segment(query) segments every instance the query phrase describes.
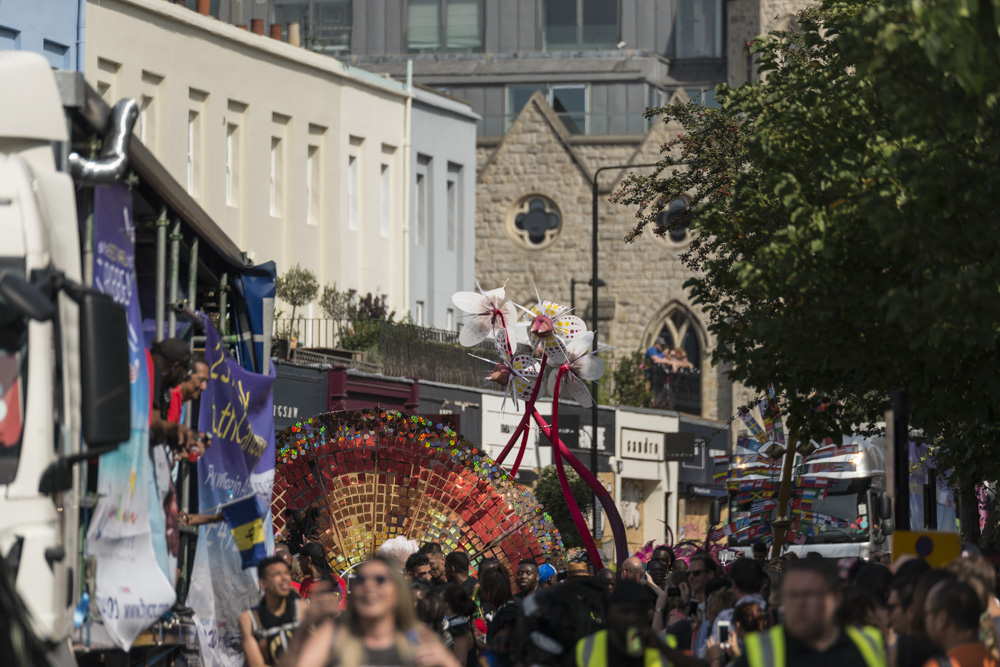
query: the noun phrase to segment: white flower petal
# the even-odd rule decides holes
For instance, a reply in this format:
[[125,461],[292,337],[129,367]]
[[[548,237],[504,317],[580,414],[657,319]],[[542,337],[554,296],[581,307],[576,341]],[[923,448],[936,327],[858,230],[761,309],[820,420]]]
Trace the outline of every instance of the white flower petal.
[[595,355],[589,355],[580,358],[573,362],[572,367],[572,372],[578,377],[583,380],[589,381],[596,380],[603,376],[605,369],[605,365],[603,360]]
[[567,390],[572,398],[584,408],[590,407],[593,403],[590,392],[586,384],[568,371],[564,376],[563,385],[563,391]]
[[506,331],[501,328],[494,331],[494,342],[497,353],[499,354],[501,358],[508,366],[512,366],[511,361],[511,351],[508,346]]
[[489,318],[485,316],[473,316],[462,329],[459,336],[459,341],[461,345],[468,347],[475,346],[487,338],[491,332],[491,328],[489,322]]
[[586,331],[576,338],[566,344],[566,352],[567,356],[571,362],[588,354],[593,343],[593,331]]
[[505,287],[501,287],[493,290],[485,291],[483,293],[487,299],[495,306],[498,307],[505,299]]
[[558,366],[564,364],[567,360],[566,346],[560,338],[556,336],[551,336],[543,339],[543,347],[544,351],[547,356],[549,365]]
[[578,337],[587,331],[586,325],[582,319],[573,315],[564,315],[553,320],[554,332],[565,339],[570,340]]
[[538,371],[538,364],[534,357],[529,355],[516,355],[512,361],[512,368],[524,375],[532,374],[537,375]]
[[513,387],[515,392],[521,399],[526,401],[530,400],[534,387],[536,376],[531,376],[530,378],[522,377],[514,377],[508,387]]
[[514,325],[513,332],[515,339],[518,344],[529,344],[528,324],[521,322]]
[[554,397],[555,393],[556,380],[558,376],[558,370],[554,370],[549,373],[547,383],[548,395]]
[[487,300],[480,293],[460,291],[453,294],[452,299],[454,305],[466,313],[477,314],[481,314],[489,310]]

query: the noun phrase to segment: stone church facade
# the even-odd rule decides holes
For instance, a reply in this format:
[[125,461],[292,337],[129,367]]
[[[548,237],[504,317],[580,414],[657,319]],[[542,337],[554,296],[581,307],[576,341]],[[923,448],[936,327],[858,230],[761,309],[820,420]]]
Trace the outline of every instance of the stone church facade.
[[[508,282],[508,294],[520,304],[534,303],[535,293],[564,304],[571,304],[571,280],[576,280],[576,312],[590,322],[592,187],[594,171],[608,165],[655,163],[661,148],[679,129],[657,121],[644,137],[582,137],[570,135],[541,94],[535,94],[503,138],[493,146],[481,141],[478,154],[476,254],[477,277],[484,288]],[[608,169],[599,175],[598,227],[599,279],[605,282],[599,294],[599,339],[612,346],[611,359],[648,348],[659,335],[684,348],[701,371],[696,394],[677,408],[710,419],[727,419],[733,410],[733,389],[724,371],[709,362],[714,343],[702,312],[693,306],[682,284],[691,275],[679,259],[691,239],[688,233],[659,238],[648,232],[631,244],[623,242],[634,223],[634,209],[610,203],[607,199],[630,170]],[[545,213],[529,219],[532,209]]]

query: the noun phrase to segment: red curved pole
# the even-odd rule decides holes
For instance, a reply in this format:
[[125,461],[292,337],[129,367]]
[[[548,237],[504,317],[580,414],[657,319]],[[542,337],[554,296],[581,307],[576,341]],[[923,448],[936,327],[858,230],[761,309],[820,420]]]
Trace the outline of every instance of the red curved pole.
[[[537,411],[533,411],[532,416],[536,423],[553,444],[554,448],[568,461],[573,468],[587,483],[594,492],[601,504],[611,528],[614,537],[617,563],[619,572],[623,562],[629,555],[624,525],[611,496],[600,482],[570,451],[557,435],[553,435],[549,426]],[[591,534],[588,529],[585,534],[580,535],[586,540]]]
[[[554,445],[554,456],[559,483],[572,518],[579,534],[583,541],[591,562],[594,564],[595,572],[603,567],[603,563],[593,537],[574,497],[564,470],[562,451],[555,445],[557,441],[562,444],[558,436],[558,418],[559,396],[562,377],[567,369],[566,365],[559,367],[553,394],[553,422],[548,434]],[[532,414],[537,415],[537,411],[532,408]],[[555,434],[554,439],[551,434]]]
[[522,441],[513,466],[511,469],[510,474],[512,477],[516,477],[518,471],[524,454],[526,450],[527,439],[530,433],[530,429],[525,425],[523,432]]

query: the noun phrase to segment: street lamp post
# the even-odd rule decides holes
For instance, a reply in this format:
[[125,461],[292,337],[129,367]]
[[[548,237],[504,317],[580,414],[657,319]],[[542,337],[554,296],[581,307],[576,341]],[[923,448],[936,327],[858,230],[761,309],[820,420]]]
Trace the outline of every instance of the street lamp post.
[[[599,196],[598,179],[601,172],[610,170],[658,167],[659,163],[646,163],[642,164],[607,165],[597,168],[594,172],[592,182],[592,274],[590,282],[591,290],[592,326],[594,334],[593,339],[593,351],[598,350],[598,291],[599,285],[604,283],[598,279],[598,200]],[[592,440],[591,445],[590,470],[596,479],[598,472],[598,456],[597,452],[598,434],[598,428],[597,381],[590,383],[593,398],[591,412]],[[593,507],[592,530],[596,539],[597,535],[599,509],[597,497],[593,496]]]

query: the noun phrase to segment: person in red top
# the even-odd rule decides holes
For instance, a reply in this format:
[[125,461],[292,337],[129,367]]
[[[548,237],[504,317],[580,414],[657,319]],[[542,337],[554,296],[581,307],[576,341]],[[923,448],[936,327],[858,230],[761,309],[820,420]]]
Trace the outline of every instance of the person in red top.
[[187,378],[170,389],[170,401],[167,416],[168,422],[178,423],[181,421],[183,405],[188,401],[197,400],[207,387],[209,368],[203,356],[195,353],[192,358]]
[[340,598],[338,605],[340,609],[346,608],[346,584],[339,576],[330,569],[322,546],[315,542],[307,542],[300,551],[300,563],[305,575],[300,583],[300,593],[303,599],[309,600],[320,581],[328,581],[335,585],[339,592]]
[[926,599],[923,612],[927,633],[933,643],[945,653],[945,657],[931,658],[924,667],[998,667],[998,662],[978,639],[978,630],[983,609],[980,597],[972,585],[950,578],[933,586]]

